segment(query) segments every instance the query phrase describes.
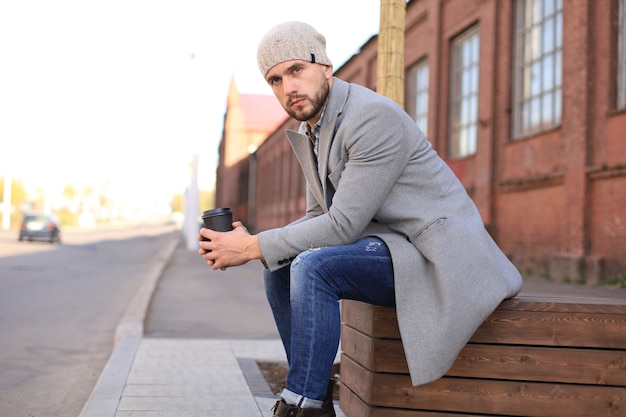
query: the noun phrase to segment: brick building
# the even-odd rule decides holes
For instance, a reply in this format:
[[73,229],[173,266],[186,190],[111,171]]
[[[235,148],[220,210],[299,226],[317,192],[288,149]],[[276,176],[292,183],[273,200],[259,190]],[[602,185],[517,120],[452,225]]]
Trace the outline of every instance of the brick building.
[[[434,147],[456,173],[479,208],[487,229],[524,274],[546,274],[553,279],[592,282],[626,277],[626,0],[412,0],[407,3],[405,37],[405,108],[426,133]],[[280,226],[301,216],[304,210],[304,181],[283,130],[298,128],[298,122],[288,118],[260,141],[256,151],[242,156],[241,175],[229,174],[229,184],[237,177],[241,199],[218,192],[218,205],[236,205],[237,218],[249,217],[256,231]],[[338,77],[376,90],[377,36],[373,37],[334,74]],[[222,149],[230,146],[223,139],[217,189],[225,182]],[[249,194],[248,176],[248,168],[255,172],[254,192]],[[233,146],[245,150],[234,134],[223,137],[235,140]],[[236,127],[226,124],[225,132]]]
[[254,205],[248,204],[255,192],[255,177],[256,171],[253,164],[255,151],[265,140],[270,133],[275,131],[279,125],[287,119],[287,115],[274,96],[239,94],[234,78],[230,84],[223,132],[219,147],[219,159],[216,175],[216,207],[227,206],[233,209],[237,219],[243,221],[249,228],[254,229]]

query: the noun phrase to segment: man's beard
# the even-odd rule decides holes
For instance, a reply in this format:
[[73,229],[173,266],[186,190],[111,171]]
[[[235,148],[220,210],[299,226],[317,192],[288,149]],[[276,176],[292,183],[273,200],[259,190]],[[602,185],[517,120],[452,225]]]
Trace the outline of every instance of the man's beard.
[[[320,87],[315,94],[310,100],[313,107],[310,111],[297,112],[290,108],[286,109],[287,113],[293,118],[299,121],[307,121],[309,120],[319,113],[320,113],[324,106],[328,97],[330,87],[327,79],[322,76],[322,80],[319,87]],[[302,96],[297,96],[294,98],[301,98]],[[310,98],[307,96],[303,96],[305,97]]]

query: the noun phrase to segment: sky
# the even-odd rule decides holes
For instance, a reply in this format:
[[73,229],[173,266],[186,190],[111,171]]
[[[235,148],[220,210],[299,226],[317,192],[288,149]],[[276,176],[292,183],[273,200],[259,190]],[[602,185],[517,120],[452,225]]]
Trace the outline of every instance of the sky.
[[311,24],[326,37],[328,55],[337,69],[379,30],[380,0],[319,0],[312,2],[293,0],[53,0],[0,0],[0,177],[12,176],[28,188],[39,187],[51,195],[59,194],[68,183],[79,189],[89,186],[106,194],[138,202],[170,201],[172,195],[184,193],[191,180],[191,161],[199,155],[198,182],[201,189],[212,188],[229,84],[233,76],[241,93],[272,94],[258,70],[256,55],[258,41],[273,26],[284,21],[299,20]]

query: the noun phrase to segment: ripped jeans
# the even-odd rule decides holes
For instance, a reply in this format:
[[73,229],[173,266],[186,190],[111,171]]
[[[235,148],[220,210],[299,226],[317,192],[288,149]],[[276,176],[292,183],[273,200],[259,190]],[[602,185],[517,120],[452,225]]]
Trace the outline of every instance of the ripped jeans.
[[307,250],[296,257],[290,265],[273,272],[264,269],[264,277],[266,293],[288,359],[289,367],[286,388],[281,395],[287,403],[304,407],[321,407],[339,345],[341,324],[339,299],[357,300],[381,306],[395,306],[394,284],[392,262],[388,248],[380,238],[367,237],[348,245],[326,247]]

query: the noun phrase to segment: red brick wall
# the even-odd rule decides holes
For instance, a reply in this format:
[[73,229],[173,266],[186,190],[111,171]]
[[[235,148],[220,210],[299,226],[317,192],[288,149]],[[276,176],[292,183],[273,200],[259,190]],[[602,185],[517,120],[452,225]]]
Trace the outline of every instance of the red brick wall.
[[600,140],[596,141],[605,144],[607,150],[605,159],[599,161],[594,165],[606,165],[610,166],[623,165],[626,161],[626,111],[622,111],[621,113],[610,114],[606,117],[599,120],[606,120],[606,135],[597,136],[600,138],[606,138],[606,140]]
[[610,277],[614,276],[625,275],[624,265],[626,261],[626,217],[624,211],[626,204],[626,176],[610,176],[592,181],[590,196],[591,205],[590,216],[590,253],[603,256],[606,275]]

